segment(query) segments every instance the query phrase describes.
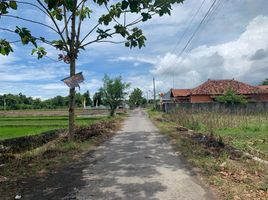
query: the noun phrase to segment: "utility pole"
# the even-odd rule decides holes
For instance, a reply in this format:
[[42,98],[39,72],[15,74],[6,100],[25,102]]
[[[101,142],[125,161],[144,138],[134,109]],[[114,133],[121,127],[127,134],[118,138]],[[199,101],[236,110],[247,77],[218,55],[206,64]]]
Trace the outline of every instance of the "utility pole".
[[157,106],[156,103],[156,97],[155,84],[155,79],[153,76],[153,85],[154,99],[154,106],[155,110]]

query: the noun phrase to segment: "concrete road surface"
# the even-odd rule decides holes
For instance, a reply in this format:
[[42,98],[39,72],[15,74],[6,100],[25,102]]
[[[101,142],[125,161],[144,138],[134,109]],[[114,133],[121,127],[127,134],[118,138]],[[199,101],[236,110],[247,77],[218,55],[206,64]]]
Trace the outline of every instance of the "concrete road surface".
[[[92,157],[88,157],[88,165],[83,169],[82,178],[85,184],[74,192],[71,196],[75,199],[79,199],[84,200],[88,199],[97,200],[101,199],[110,200],[118,199],[131,200],[196,200],[215,199],[214,195],[198,181],[193,172],[190,171],[185,164],[172,148],[165,136],[159,134],[157,129],[148,118],[144,111],[138,109],[133,111],[125,122],[123,127],[119,134],[114,137],[96,150],[92,155]],[[65,199],[69,199],[67,195]]]

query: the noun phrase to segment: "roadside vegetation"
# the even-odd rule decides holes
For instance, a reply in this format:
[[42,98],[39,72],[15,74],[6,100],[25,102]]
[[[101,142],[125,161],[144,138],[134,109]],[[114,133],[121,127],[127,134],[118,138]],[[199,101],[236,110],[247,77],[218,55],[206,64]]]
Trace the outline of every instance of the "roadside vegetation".
[[[0,110],[19,110],[40,109],[52,109],[67,108],[68,106],[69,101],[68,96],[59,96],[59,95],[52,98],[46,100],[42,100],[39,98],[34,98],[21,93],[17,94],[6,94],[0,95]],[[75,98],[76,106],[79,108],[83,107],[84,100],[87,107],[88,106],[92,106],[92,101],[90,97],[90,93],[88,91],[82,94],[80,93],[77,93]]]
[[193,130],[201,132],[208,135],[212,134],[217,137],[221,139],[224,143],[229,144],[239,149],[260,157],[266,158],[268,161],[268,141],[267,137],[268,133],[268,113],[259,113],[255,114],[249,113],[244,113],[243,111],[234,113],[227,112],[212,112],[206,111],[194,112],[182,110],[178,110],[171,113],[165,116],[166,119],[180,125]]
[[[65,130],[61,130],[57,137],[43,144],[44,137],[34,136],[29,137],[35,137],[34,139],[42,145],[31,147],[33,145],[29,144],[29,148],[25,148],[27,142],[31,143],[33,139],[25,136],[25,139],[16,138],[9,144],[15,146],[17,141],[22,148],[9,148],[13,146],[4,147],[0,145],[0,190],[1,198],[6,199],[13,199],[15,194],[17,194],[24,190],[24,183],[31,180],[31,178],[37,179],[40,178],[45,177],[58,171],[63,168],[79,162],[84,155],[94,149],[95,146],[113,136],[116,131],[127,114],[121,113],[113,118],[107,117],[82,118],[77,120],[80,125],[75,128],[74,140],[69,141]],[[39,123],[45,128],[58,128],[62,127],[67,128],[68,121],[66,117],[29,117],[25,118],[21,118],[7,118],[13,120],[19,120],[15,123],[19,122],[18,126],[21,126],[30,124],[30,128],[32,128],[33,134],[43,130],[35,126]],[[9,123],[9,121],[2,120],[0,123]],[[17,130],[16,135],[17,137],[19,132]],[[58,124],[58,126],[54,126],[53,124]],[[53,126],[46,126],[52,124]]]
[[[148,110],[149,115],[161,132],[168,135],[172,140],[175,147],[207,182],[210,186],[216,190],[219,195],[220,199],[245,199],[249,200],[254,199],[268,199],[268,168],[267,164],[257,161],[252,160],[251,158],[247,157],[235,150],[236,149],[248,152],[267,161],[268,148],[267,137],[268,132],[267,121],[268,117],[267,113],[257,114],[252,114],[238,113],[234,114],[226,113],[198,112],[176,111],[169,114],[165,114],[161,112]],[[188,131],[190,129],[195,131]]]

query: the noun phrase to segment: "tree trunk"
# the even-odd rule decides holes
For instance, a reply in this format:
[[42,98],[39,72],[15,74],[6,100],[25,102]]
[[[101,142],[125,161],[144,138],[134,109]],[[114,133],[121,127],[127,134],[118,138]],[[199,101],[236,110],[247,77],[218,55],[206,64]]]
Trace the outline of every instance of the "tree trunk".
[[[74,138],[75,121],[75,88],[71,88],[69,91],[69,126],[68,139],[71,140]],[[75,66],[76,62],[75,59],[71,61],[70,66],[70,76],[76,75],[75,74]]]
[[[74,76],[76,72],[76,64],[77,52],[75,43],[76,31],[76,12],[77,0],[74,0],[74,5],[72,11],[72,16],[71,21],[72,19],[71,28],[70,49],[69,55],[68,55],[70,59],[70,77]],[[75,88],[71,88],[69,92],[69,132],[68,136],[69,140],[73,140],[74,136],[75,122]]]
[[116,107],[114,106],[109,107],[111,108],[110,112],[110,116],[112,116],[113,117],[115,113]]

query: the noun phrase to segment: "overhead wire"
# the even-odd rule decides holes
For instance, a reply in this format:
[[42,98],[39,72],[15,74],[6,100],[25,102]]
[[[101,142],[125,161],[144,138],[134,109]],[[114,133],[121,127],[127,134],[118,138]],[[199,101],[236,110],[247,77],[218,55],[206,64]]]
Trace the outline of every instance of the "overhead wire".
[[195,30],[189,39],[186,44],[183,48],[178,55],[178,57],[182,57],[181,56],[187,48],[194,38],[197,33],[200,29],[205,21],[209,15],[211,11],[215,5],[217,1],[218,0],[214,0],[213,2],[206,13],[203,18],[200,22]]
[[[214,0],[212,4],[211,4],[209,8],[202,19],[199,23],[197,27],[191,36],[188,40],[186,44],[182,49],[178,55],[177,56],[177,57],[181,57],[193,40],[198,32],[199,32],[206,20],[208,19],[212,12],[214,9],[214,11],[218,9],[216,8],[215,10],[215,6],[218,5],[217,7],[219,7],[219,3],[221,0],[217,1],[219,0]],[[196,15],[197,17],[198,11],[199,13],[202,7],[205,2],[203,1],[197,11],[195,15],[194,16]],[[173,89],[174,87],[174,74],[172,75],[173,77]],[[186,33],[184,34],[186,34],[188,30],[186,31],[185,31]],[[166,72],[169,70],[165,70]],[[191,22],[192,24],[192,19]]]
[[199,13],[201,9],[206,1],[207,0],[203,0],[202,2],[195,13],[192,17],[189,23],[188,24],[188,25],[182,35],[179,40],[176,44],[172,52],[173,54],[176,49],[181,43],[184,39],[186,35],[186,34],[189,30],[194,20]]
[[[218,1],[212,10],[210,15],[208,16],[206,21],[204,23],[202,27],[205,28],[206,28],[207,24],[211,23],[216,17],[219,12],[220,8],[223,7],[224,1],[220,0],[218,0]],[[194,41],[198,41],[199,37],[202,32],[201,28],[198,32],[194,39],[193,38],[192,44],[193,42]],[[186,55],[187,57],[188,53],[193,49],[191,47],[189,48],[188,46],[188,52],[187,51]]]

